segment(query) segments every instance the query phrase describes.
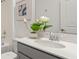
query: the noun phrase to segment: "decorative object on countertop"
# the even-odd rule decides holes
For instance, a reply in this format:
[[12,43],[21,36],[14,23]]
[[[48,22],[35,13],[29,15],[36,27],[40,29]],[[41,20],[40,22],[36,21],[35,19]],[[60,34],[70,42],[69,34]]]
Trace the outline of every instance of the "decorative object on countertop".
[[47,28],[49,28],[53,26],[51,25],[46,24],[49,22],[49,18],[44,16],[41,17],[37,19],[36,19],[34,23],[33,22],[31,26],[32,32],[30,32],[38,37],[35,38],[41,38],[39,37],[43,36],[43,34]]

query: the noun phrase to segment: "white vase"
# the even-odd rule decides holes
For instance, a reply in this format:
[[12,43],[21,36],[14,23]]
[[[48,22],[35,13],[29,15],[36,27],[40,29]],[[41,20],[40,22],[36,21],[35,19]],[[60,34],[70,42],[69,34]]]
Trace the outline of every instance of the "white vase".
[[30,38],[34,39],[38,39],[43,38],[45,34],[44,33],[46,32],[42,31],[40,31],[36,33],[31,33],[30,36]]
[[38,39],[38,34],[36,33],[31,33],[30,36],[31,39]]

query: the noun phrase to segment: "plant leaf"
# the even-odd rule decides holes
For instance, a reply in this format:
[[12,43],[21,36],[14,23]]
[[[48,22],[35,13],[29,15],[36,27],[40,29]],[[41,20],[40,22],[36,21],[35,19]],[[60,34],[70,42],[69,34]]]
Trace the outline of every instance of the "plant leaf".
[[52,25],[45,25],[43,29],[44,30],[50,27],[52,27]]
[[41,23],[33,23],[31,27],[31,28],[35,33],[35,31],[39,31],[41,29],[40,25],[41,27]]

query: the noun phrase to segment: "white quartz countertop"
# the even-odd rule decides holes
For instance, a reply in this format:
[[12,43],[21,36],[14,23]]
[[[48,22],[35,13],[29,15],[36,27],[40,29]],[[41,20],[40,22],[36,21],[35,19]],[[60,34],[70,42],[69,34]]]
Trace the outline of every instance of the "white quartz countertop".
[[34,41],[38,40],[40,39],[30,39],[26,37],[24,38],[16,38],[15,40],[18,42],[20,42],[28,45],[41,50],[51,54],[55,55],[69,59],[77,59],[77,44],[64,41],[60,41],[58,42],[62,44],[65,45],[65,48],[55,48],[49,47],[35,43],[37,42]]

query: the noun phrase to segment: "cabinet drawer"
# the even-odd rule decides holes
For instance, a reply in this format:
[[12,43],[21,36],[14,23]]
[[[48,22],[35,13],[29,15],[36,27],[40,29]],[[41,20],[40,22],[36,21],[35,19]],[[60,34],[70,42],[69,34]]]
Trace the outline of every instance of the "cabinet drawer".
[[38,50],[29,46],[25,45],[21,43],[18,43],[18,51],[20,51],[25,54],[32,57],[34,59],[63,59],[65,58],[60,58],[52,55],[52,56],[48,54]]
[[18,53],[18,59],[30,59],[30,58],[20,53]]

